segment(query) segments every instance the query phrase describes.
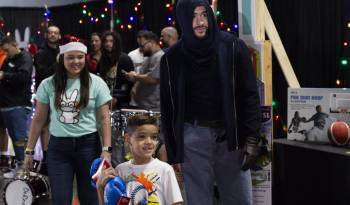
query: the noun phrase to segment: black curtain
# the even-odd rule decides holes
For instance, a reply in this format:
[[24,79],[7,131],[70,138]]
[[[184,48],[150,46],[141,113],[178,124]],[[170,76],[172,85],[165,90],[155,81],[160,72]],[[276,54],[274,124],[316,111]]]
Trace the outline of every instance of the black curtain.
[[5,33],[10,32],[12,36],[13,34],[14,36],[15,29],[18,29],[22,39],[23,40],[24,35],[24,31],[26,27],[29,27],[31,31],[31,38],[33,38],[36,34],[36,32],[40,29],[40,25],[42,22],[43,17],[44,9],[40,8],[0,8],[0,16],[4,18],[3,19],[5,24],[3,28],[1,28],[1,32],[7,34]]
[[347,60],[347,64],[345,65],[341,65],[338,74],[338,78],[340,81],[340,85],[343,87],[350,87],[350,30],[349,26],[350,20],[350,1],[348,1],[344,0],[343,4],[343,11],[342,28],[343,34],[342,39],[344,44],[346,41],[347,45],[342,46],[342,55],[341,60]]
[[[143,1],[140,7],[141,11],[137,12],[134,12],[134,7],[140,0],[129,0],[127,1],[116,1],[115,9],[117,10],[115,16],[121,19],[124,25],[129,22],[129,15],[134,14],[136,21],[132,24],[134,28],[130,30],[126,29],[122,30],[119,25],[115,25],[115,30],[121,34],[123,41],[123,50],[127,52],[136,48],[137,47],[136,40],[136,35],[138,30],[145,29],[150,30],[159,35],[162,28],[170,25],[167,19],[168,15],[172,17],[176,20],[176,7],[175,5],[172,12],[167,11],[165,7],[166,3],[171,3],[171,0],[151,0]],[[109,12],[106,16],[105,19],[98,24],[92,24],[86,21],[82,24],[78,24],[78,20],[82,18],[82,4],[74,5],[59,7],[55,7],[50,9],[52,12],[52,19],[53,23],[58,25],[62,29],[62,33],[67,34],[67,33],[74,34],[86,39],[88,38],[90,33],[95,32],[102,32],[109,29],[109,25],[110,17]],[[238,22],[237,12],[237,1],[225,0],[218,1],[218,9],[221,13],[222,19],[230,26]],[[87,6],[93,14],[100,13],[103,9],[107,5],[105,1],[99,1],[87,3]]]
[[[137,47],[136,40],[137,31],[143,29],[151,30],[159,35],[162,28],[170,25],[167,19],[168,15],[175,18],[175,5],[172,12],[167,11],[165,7],[166,3],[171,3],[173,0],[144,0],[140,7],[141,11],[137,12],[133,11],[136,4],[141,1],[137,0],[129,0],[127,1],[116,1],[115,8],[115,19],[119,17],[124,25],[128,24],[130,14],[135,15],[135,22],[132,23],[133,29],[129,30],[126,28],[122,31],[119,25],[115,25],[115,30],[121,34],[123,40],[122,45],[125,52],[135,49]],[[82,15],[83,3],[49,8],[51,15],[51,24],[55,24],[60,28],[63,35],[70,34],[87,40],[89,36],[92,32],[102,32],[110,29],[110,12],[108,11],[104,19],[99,16],[99,23],[90,23],[88,15]],[[0,8],[0,16],[4,17],[5,23],[4,32],[13,32],[17,27],[22,34],[26,26],[30,27],[32,32],[32,39],[36,39],[36,42],[41,42],[43,37],[42,33],[37,35],[36,31],[43,31],[45,19],[43,15],[45,10],[44,8]],[[221,0],[218,5],[218,8],[221,12],[222,19],[230,26],[238,22],[237,17],[237,1]],[[106,6],[109,9],[108,1],[95,1],[86,3],[88,9],[94,16],[100,15]],[[78,24],[80,19],[84,20],[82,24]]]
[[[283,0],[268,0],[269,9],[276,26],[299,81],[302,87],[331,87],[335,86],[336,72],[339,68],[338,60],[340,55],[341,47],[342,27],[342,1],[335,0],[327,0],[323,1],[315,0],[295,0],[291,1]],[[280,67],[274,64],[274,70]]]

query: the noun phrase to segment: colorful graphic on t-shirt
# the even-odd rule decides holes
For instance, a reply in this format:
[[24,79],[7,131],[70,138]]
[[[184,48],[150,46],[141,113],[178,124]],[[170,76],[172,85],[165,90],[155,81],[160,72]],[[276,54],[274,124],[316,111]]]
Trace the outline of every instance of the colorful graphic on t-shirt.
[[155,182],[159,180],[160,178],[157,173],[153,172],[148,173],[146,174],[142,172],[140,175],[131,174],[128,178],[127,182],[128,192],[129,190],[128,195],[130,196],[132,205],[155,205],[159,204],[159,200],[156,192],[157,190],[156,185],[155,187]]
[[61,123],[70,124],[75,124],[79,122],[79,114],[80,110],[76,108],[76,106],[78,103],[78,96],[79,92],[78,89],[74,89],[70,96],[71,97],[67,97],[67,93],[63,94],[61,98],[61,104],[60,109],[62,112],[59,118],[59,120]]

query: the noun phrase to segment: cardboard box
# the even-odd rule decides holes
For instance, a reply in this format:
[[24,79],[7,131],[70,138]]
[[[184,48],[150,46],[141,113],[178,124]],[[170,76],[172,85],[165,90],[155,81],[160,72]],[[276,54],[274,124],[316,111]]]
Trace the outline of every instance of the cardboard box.
[[251,173],[253,189],[253,205],[272,205],[272,168],[271,164],[272,154],[272,132],[273,128],[272,115],[272,106],[261,106],[262,115],[261,138],[260,146],[261,148],[261,154],[257,160],[256,166],[251,169]]
[[296,140],[323,143],[330,143],[328,137],[328,129],[332,122],[339,120],[344,121],[349,124],[350,122],[350,89],[334,88],[288,88],[288,114],[287,125],[288,131],[287,138],[290,140]]

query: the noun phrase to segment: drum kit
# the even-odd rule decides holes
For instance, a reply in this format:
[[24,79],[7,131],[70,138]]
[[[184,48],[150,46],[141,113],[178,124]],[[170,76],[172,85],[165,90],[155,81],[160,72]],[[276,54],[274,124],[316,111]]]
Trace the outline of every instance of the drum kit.
[[3,197],[5,204],[10,205],[30,205],[34,202],[42,198],[46,197],[50,198],[50,187],[46,176],[34,172],[30,172],[26,173],[24,172],[18,174],[15,178],[8,183],[7,184],[4,189]]
[[[3,192],[3,199],[6,205],[29,205],[38,200],[45,197],[50,198],[50,189],[48,181],[47,176],[34,172],[18,172],[15,178],[11,179],[5,186]],[[16,168],[16,161],[13,156],[9,156],[1,155],[0,158],[0,168],[1,172],[6,172]],[[35,160],[34,161],[34,170],[36,171],[40,166],[40,162]]]
[[128,149],[124,144],[124,135],[126,131],[128,118],[132,116],[139,115],[147,115],[156,117],[157,120],[158,118],[158,125],[160,121],[160,112],[136,109],[119,109],[121,110],[116,110],[111,113],[112,138],[112,145],[113,149],[112,154],[112,165],[115,166],[119,164],[128,160],[129,160],[130,156]]

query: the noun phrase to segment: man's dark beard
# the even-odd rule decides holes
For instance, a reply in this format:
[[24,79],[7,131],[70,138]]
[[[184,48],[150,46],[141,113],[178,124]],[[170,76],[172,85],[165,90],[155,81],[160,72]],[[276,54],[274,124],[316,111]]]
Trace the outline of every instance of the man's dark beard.
[[163,41],[162,41],[163,45],[163,48],[168,48],[169,46],[169,44],[167,42]]
[[194,28],[193,31],[194,31],[198,28],[205,28],[206,30],[205,36],[201,38],[205,38],[208,34],[208,27],[206,26],[198,26]]
[[59,40],[60,39],[56,39],[56,41],[53,41],[49,39],[47,39],[48,43],[53,44],[58,44]]
[[145,57],[149,57],[152,56],[152,52],[150,51],[145,51],[144,49],[143,54]]
[[92,47],[93,52],[97,52],[101,50],[101,48],[99,48],[96,46],[97,47],[93,46]]
[[208,30],[208,27],[206,26],[197,26],[194,28],[192,29],[195,30],[198,28],[206,28],[204,29]]

